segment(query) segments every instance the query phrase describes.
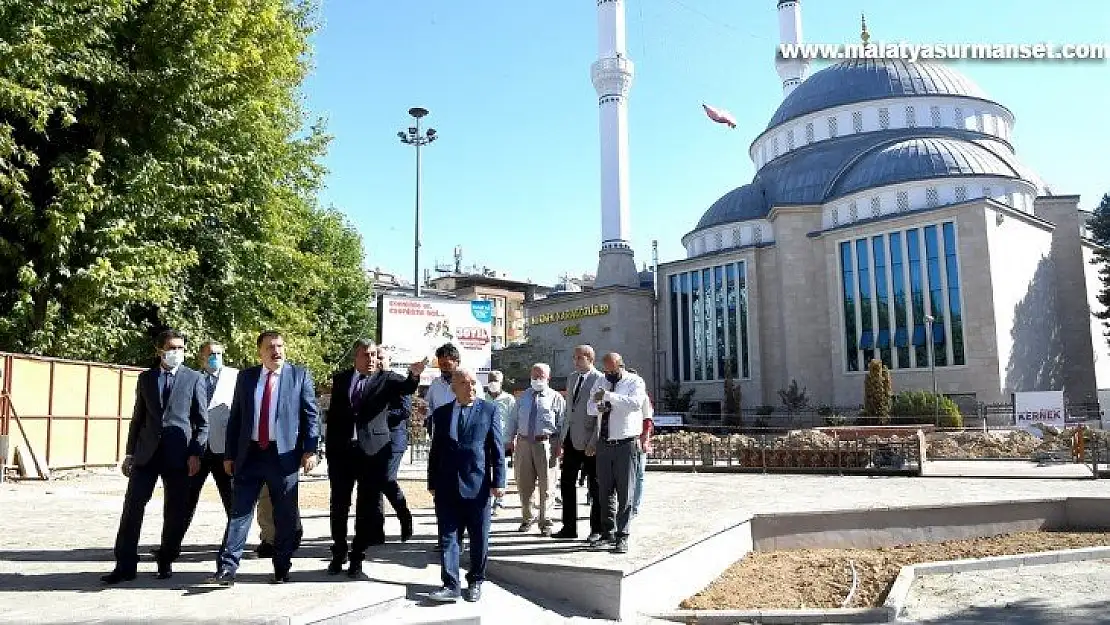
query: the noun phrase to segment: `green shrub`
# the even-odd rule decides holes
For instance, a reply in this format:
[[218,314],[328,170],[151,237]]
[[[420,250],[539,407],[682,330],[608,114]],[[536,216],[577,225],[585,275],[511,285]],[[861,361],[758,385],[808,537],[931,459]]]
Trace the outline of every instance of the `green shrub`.
[[[934,414],[939,415],[939,427],[948,428],[962,428],[962,417],[956,404],[949,398],[942,396],[935,396],[931,393],[926,391],[904,391],[894,395],[891,408],[892,422],[900,424],[934,423]],[[939,399],[939,406],[935,403]]]

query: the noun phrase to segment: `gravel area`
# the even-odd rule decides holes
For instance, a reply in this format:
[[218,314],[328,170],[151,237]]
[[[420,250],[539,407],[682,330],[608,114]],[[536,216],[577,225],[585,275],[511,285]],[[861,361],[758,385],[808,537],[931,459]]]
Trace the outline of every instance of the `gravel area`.
[[859,580],[856,598],[850,607],[872,607],[882,605],[890,585],[904,565],[926,562],[985,557],[1104,545],[1110,544],[1110,533],[1048,532],[1028,532],[976,539],[914,544],[875,549],[801,549],[753,553],[736,563],[704,590],[683,602],[681,607],[686,609],[839,608],[849,592],[852,576],[849,562],[854,562]]

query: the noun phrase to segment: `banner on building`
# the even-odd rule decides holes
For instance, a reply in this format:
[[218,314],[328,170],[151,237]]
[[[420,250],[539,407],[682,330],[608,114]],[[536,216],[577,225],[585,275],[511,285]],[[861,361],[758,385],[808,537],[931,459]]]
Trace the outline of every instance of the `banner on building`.
[[1055,426],[1061,430],[1065,429],[1065,408],[1063,391],[1041,391],[1037,392],[1020,392],[1014,393],[1014,417],[1016,426],[1034,433],[1040,433],[1033,425],[1040,424]]
[[481,384],[486,385],[491,365],[493,302],[482,300],[454,300],[421,298],[398,296],[381,296],[379,300],[378,342],[390,350],[394,369],[402,370],[427,356],[431,362],[422,377],[421,384],[429,384],[440,372],[436,367],[435,350],[446,343],[452,343],[460,352],[461,366],[477,373]]

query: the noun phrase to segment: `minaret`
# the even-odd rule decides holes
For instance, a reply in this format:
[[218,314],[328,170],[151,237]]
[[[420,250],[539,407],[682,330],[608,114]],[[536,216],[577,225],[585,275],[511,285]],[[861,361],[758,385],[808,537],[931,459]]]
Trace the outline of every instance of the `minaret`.
[[597,0],[598,26],[598,60],[591,66],[591,78],[599,99],[602,241],[595,285],[599,287],[615,285],[638,287],[639,281],[630,244],[630,229],[627,98],[633,78],[633,64],[626,56],[625,0]]
[[[801,12],[800,0],[777,0],[780,44],[803,44]],[[805,78],[811,60],[801,58],[783,59],[776,49],[776,69],[782,81],[784,98],[788,96]]]

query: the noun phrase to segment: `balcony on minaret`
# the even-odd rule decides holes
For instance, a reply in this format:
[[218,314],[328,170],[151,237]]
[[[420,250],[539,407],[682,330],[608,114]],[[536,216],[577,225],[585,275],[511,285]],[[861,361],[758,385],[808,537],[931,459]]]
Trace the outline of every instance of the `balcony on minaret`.
[[634,66],[631,60],[618,53],[612,57],[603,57],[594,62],[591,68],[591,80],[600,99],[609,96],[621,98],[627,97],[632,83],[634,72]]

